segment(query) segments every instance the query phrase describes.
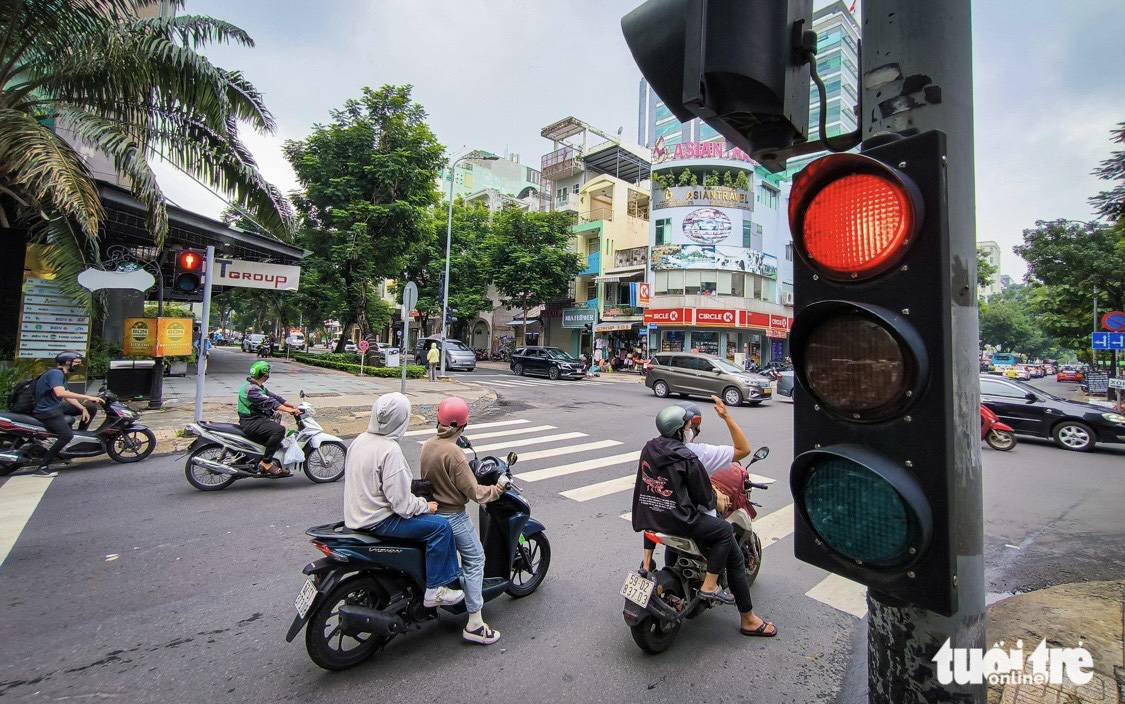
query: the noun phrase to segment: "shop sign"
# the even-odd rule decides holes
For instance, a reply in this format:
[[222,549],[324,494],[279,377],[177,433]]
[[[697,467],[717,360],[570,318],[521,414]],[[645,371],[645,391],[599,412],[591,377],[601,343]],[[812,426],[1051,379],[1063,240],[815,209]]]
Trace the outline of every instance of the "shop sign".
[[563,310],[562,315],[562,328],[582,328],[588,325],[593,325],[597,323],[597,310],[589,307],[571,308]]
[[776,257],[757,250],[738,247],[694,245],[660,245],[653,248],[650,267],[653,271],[664,270],[718,270],[742,272],[757,274],[769,279],[776,279],[778,262]]
[[299,290],[300,266],[281,265],[222,258],[215,258],[216,275],[212,283],[218,286],[243,287],[276,290]]
[[193,320],[189,318],[172,318],[162,317],[157,319],[157,346],[156,355],[162,357],[184,356],[193,354],[192,341],[192,334]]
[[708,206],[730,208],[753,211],[755,203],[749,191],[725,186],[708,187],[692,186],[678,186],[654,191],[652,199],[652,209]]
[[157,335],[157,318],[124,318],[123,353],[125,357],[156,357]]
[[637,288],[637,307],[646,307],[650,305],[651,295],[651,285],[646,282],[641,282],[636,284]]
[[689,159],[726,159],[753,163],[750,155],[726,141],[718,142],[689,142],[677,144],[673,148],[666,145],[663,135],[657,141],[652,151],[651,160],[653,164],[674,160]]
[[671,309],[653,309],[645,311],[643,319],[645,323],[654,323],[670,325],[691,325],[693,321],[692,313],[694,309],[688,308],[675,308]]
[[696,325],[703,326],[712,326],[735,327],[736,325],[738,311],[732,310],[698,308],[695,311],[695,317]]
[[[70,350],[86,351],[91,323],[86,308],[78,301],[69,297],[63,289],[62,282],[25,273],[16,357],[23,359],[52,359],[60,352]],[[33,251],[28,258],[38,260],[38,255]]]
[[600,323],[595,326],[595,332],[629,331],[632,330],[634,326],[632,324],[604,323]]

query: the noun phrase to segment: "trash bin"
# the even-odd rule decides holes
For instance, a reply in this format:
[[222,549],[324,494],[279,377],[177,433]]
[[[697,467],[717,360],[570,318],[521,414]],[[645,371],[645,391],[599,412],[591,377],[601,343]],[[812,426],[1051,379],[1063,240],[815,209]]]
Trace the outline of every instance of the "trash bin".
[[152,384],[152,376],[155,364],[154,360],[110,360],[106,378],[106,387],[120,398],[149,397]]
[[385,362],[385,366],[393,368],[400,366],[400,351],[396,348],[389,348],[384,350]]

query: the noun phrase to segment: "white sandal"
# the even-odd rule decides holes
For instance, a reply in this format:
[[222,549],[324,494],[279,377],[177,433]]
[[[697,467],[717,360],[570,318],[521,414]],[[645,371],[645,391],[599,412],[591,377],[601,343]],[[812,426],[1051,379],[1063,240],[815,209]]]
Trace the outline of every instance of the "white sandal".
[[463,638],[467,641],[486,645],[494,643],[500,639],[500,632],[490,629],[486,624],[475,630],[471,631],[467,628],[463,630]]

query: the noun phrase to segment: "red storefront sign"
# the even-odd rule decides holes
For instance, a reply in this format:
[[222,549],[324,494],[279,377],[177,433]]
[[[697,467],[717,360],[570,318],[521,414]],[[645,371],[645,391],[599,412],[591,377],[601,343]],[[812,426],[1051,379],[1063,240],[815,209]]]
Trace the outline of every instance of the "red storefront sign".
[[649,283],[641,282],[637,284],[637,303],[638,307],[646,307],[650,304],[651,286]]
[[738,317],[738,327],[744,327],[764,329],[778,333],[774,336],[786,337],[792,325],[792,318],[788,317],[748,311],[740,311]]
[[671,309],[651,309],[644,312],[643,319],[645,323],[654,323],[668,325],[691,325],[693,321],[692,314],[693,309],[677,308]]
[[695,321],[697,326],[710,326],[735,327],[739,311],[731,310],[697,308],[695,311]]

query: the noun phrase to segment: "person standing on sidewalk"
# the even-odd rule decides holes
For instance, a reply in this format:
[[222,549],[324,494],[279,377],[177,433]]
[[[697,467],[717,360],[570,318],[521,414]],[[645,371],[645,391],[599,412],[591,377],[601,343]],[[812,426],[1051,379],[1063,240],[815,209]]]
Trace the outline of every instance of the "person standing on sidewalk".
[[440,351],[438,348],[437,343],[432,343],[427,354],[427,364],[430,381],[436,381],[437,378],[438,366],[440,362]]
[[490,628],[482,619],[483,597],[482,593],[485,553],[473,523],[466,510],[466,505],[470,500],[480,504],[491,502],[500,497],[508,483],[507,476],[501,476],[495,486],[479,486],[464,453],[456,443],[469,421],[469,407],[460,397],[450,397],[440,403],[437,415],[437,434],[423,444],[420,461],[422,479],[433,483],[433,499],[438,503],[437,514],[450,522],[455,543],[462,559],[462,581],[469,620],[462,634],[465,641],[488,645],[500,639],[500,633]]
[[79,352],[62,352],[55,357],[56,368],[46,372],[39,377],[35,385],[35,406],[31,414],[43,424],[48,431],[58,437],[31,476],[46,478],[56,477],[58,473],[48,470],[50,465],[75,436],[67,420],[68,415],[82,415],[81,429],[85,429],[91,418],[90,410],[80,402],[84,401],[99,404],[105,403],[102,398],[72,392],[66,389],[66,379],[84,360]]

